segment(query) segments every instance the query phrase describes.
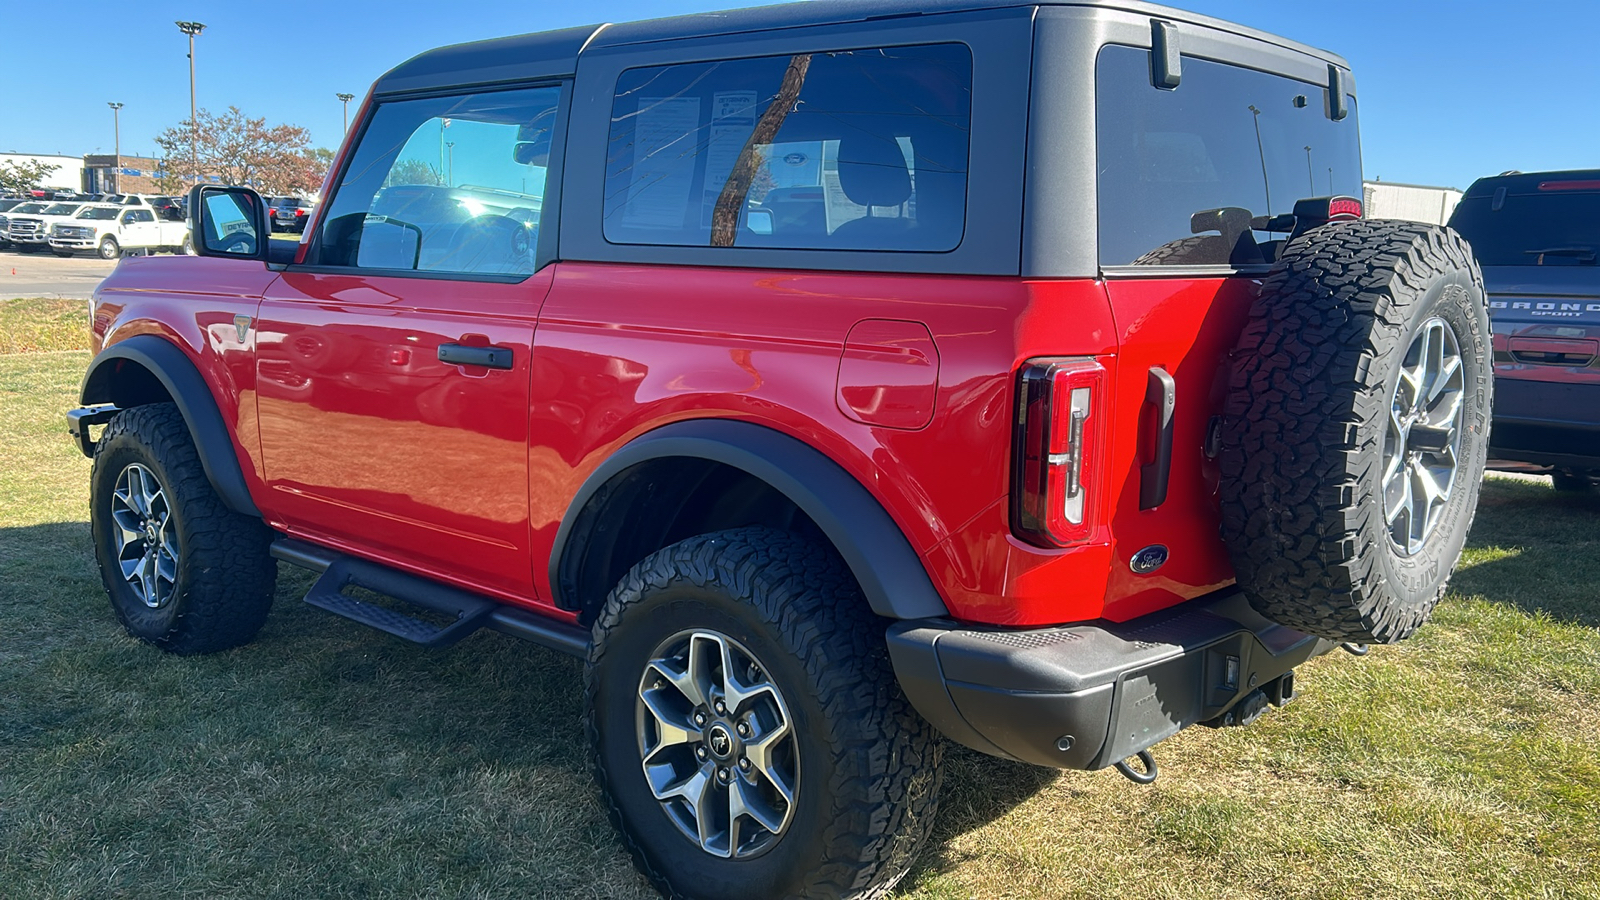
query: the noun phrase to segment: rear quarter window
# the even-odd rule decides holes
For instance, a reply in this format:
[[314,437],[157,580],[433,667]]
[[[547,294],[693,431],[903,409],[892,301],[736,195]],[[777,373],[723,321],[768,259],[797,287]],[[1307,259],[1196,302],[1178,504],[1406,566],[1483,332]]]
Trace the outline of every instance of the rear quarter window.
[[1096,65],[1096,118],[1099,256],[1102,266],[1155,265],[1248,265],[1272,261],[1274,235],[1248,226],[1248,222],[1290,212],[1298,199],[1328,196],[1362,197],[1359,139],[1353,97],[1349,98],[1349,115],[1336,122],[1327,113],[1327,87],[1214,61],[1182,57],[1182,81],[1174,90],[1154,87],[1148,50],[1110,44],[1101,50]]
[[613,103],[607,163],[603,234],[610,243],[719,247],[915,251],[948,251],[960,244],[964,230],[971,108],[972,56],[965,44],[939,44],[826,52],[629,69],[620,76]]

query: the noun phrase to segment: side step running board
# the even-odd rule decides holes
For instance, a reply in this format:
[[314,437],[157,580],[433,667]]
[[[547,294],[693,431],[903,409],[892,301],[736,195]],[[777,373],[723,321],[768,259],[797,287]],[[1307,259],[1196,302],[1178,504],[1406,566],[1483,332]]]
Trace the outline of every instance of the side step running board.
[[[343,556],[328,566],[304,598],[307,603],[404,639],[430,647],[449,646],[477,630],[497,604],[493,601],[361,560]],[[451,621],[441,624],[343,594],[343,590],[351,584],[428,609]]]
[[[284,538],[271,545],[274,558],[322,573],[304,598],[307,603],[412,642],[431,647],[447,647],[485,626],[575,656],[587,654],[589,631],[576,625],[552,620],[489,598],[301,541]],[[434,621],[346,595],[343,590],[351,584],[437,613]]]

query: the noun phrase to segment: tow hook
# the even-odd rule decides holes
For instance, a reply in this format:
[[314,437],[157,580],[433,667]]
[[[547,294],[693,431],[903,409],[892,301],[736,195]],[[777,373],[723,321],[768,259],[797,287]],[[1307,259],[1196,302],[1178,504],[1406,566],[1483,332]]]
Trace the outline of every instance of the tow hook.
[[1137,758],[1142,763],[1144,771],[1140,771],[1132,767],[1126,759],[1114,763],[1115,769],[1129,780],[1137,784],[1147,785],[1156,781],[1159,775],[1159,770],[1151,752],[1147,749],[1139,751],[1134,757],[1128,759]]
[[1340,645],[1342,649],[1354,656],[1362,657],[1368,654],[1370,650],[1369,645],[1364,643],[1346,642]]

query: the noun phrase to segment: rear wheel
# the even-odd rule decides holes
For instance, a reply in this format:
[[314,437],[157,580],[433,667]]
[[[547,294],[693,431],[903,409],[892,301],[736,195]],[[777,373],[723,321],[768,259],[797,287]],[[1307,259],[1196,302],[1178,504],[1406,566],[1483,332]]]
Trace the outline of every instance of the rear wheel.
[[118,243],[114,237],[108,236],[103,238],[98,247],[98,254],[100,258],[108,260],[116,259],[121,256],[121,249]]
[[883,627],[834,553],[781,531],[747,528],[695,536],[638,562],[612,593],[596,623],[587,669],[588,727],[600,783],[612,817],[641,870],[673,898],[879,897],[904,875],[933,818],[942,744],[901,693],[887,657]]

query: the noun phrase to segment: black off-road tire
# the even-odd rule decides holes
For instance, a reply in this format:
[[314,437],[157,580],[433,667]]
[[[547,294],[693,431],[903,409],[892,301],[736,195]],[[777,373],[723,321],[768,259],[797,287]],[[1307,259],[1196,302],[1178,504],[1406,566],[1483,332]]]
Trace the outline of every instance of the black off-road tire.
[[[1274,621],[1329,640],[1385,643],[1403,640],[1424,623],[1443,592],[1471,527],[1486,457],[1492,400],[1490,334],[1481,273],[1465,240],[1448,228],[1401,221],[1371,220],[1330,223],[1291,241],[1265,282],[1234,351],[1221,454],[1222,531],[1241,587],[1256,610]],[[1458,340],[1464,375],[1457,475],[1454,488],[1422,548],[1408,555],[1392,540],[1384,510],[1382,450],[1402,359],[1423,324],[1435,316],[1445,320]]]
[[[209,482],[177,405],[165,403],[135,407],[121,412],[110,421],[97,444],[91,478],[91,526],[102,580],[116,615],[129,634],[169,652],[186,655],[215,652],[246,644],[256,635],[266,620],[274,595],[277,567],[268,550],[274,534],[261,520],[236,513],[225,506]],[[167,496],[179,548],[172,599],[160,608],[149,607],[121,576],[112,516],[112,496],[120,473],[134,463],[153,473]]]
[[[886,651],[884,622],[874,616],[842,562],[833,552],[779,530],[750,527],[697,536],[666,548],[637,563],[610,594],[595,624],[586,672],[587,724],[598,780],[611,816],[639,869],[668,897],[699,900],[745,900],[749,898],[868,898],[882,896],[905,875],[932,823],[936,809],[943,745],[935,730],[915,712],[898,686]],[[800,761],[793,821],[766,853],[745,860],[711,856],[676,828],[651,793],[643,776],[636,722],[636,697],[649,653],[673,635],[690,628],[713,629],[738,641],[759,657],[788,702]]]

